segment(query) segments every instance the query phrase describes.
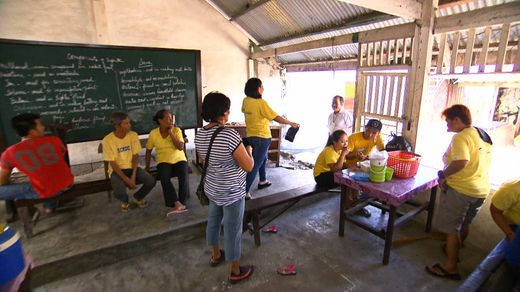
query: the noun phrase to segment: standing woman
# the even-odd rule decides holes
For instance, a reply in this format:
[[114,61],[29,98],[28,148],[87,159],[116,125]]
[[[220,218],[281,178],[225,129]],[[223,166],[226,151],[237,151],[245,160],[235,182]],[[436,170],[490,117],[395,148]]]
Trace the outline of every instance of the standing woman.
[[[206,235],[208,244],[211,248],[210,266],[215,267],[225,260],[229,262],[231,273],[228,280],[232,283],[236,283],[251,276],[254,269],[253,265],[240,266],[239,261],[241,253],[241,239],[245,200],[246,172],[253,170],[253,160],[251,156],[251,147],[244,147],[241,137],[233,128],[223,128],[217,133],[211,146],[204,185],[204,190],[210,202]],[[212,92],[205,96],[202,106],[202,117],[208,124],[198,131],[195,138],[196,150],[201,157],[205,157],[212,137],[217,129],[223,127],[228,120],[230,105],[230,99],[222,93]],[[224,251],[219,248],[219,237],[221,223],[224,228]]]
[[[184,139],[180,128],[175,127],[175,117],[167,110],[158,110],[152,120],[160,126],[152,130],[149,135],[146,145],[146,153],[145,157],[146,165],[146,170],[149,171],[150,167],[151,154],[154,147],[156,148],[156,157],[158,174],[161,182],[165,204],[171,210],[167,212],[167,217],[171,215],[186,212],[185,202],[188,196],[189,189],[187,160],[184,151]],[[171,180],[174,176],[178,177],[179,185],[179,196],[176,192]]]
[[262,97],[264,90],[261,80],[257,78],[251,78],[246,82],[244,92],[246,96],[243,101],[242,108],[245,117],[246,127],[246,135],[248,143],[252,146],[253,150],[254,166],[253,170],[247,174],[246,183],[246,192],[249,193],[252,184],[256,177],[257,171],[260,177],[258,189],[262,189],[270,186],[271,182],[266,179],[266,173],[265,169],[267,158],[268,149],[271,143],[271,133],[269,125],[269,121],[274,120],[282,124],[287,124],[294,128],[298,128],[299,124],[288,120],[280,116],[272,110],[268,103]]

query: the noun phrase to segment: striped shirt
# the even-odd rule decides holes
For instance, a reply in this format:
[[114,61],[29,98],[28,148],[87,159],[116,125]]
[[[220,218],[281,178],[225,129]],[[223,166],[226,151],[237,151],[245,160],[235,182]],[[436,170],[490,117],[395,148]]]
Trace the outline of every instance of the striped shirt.
[[[209,199],[219,206],[228,206],[245,197],[246,172],[238,166],[233,157],[234,152],[242,142],[240,135],[233,129],[229,128],[224,128],[216,137],[213,143],[209,159],[206,175],[204,187],[205,192]],[[197,152],[203,160],[205,159],[210,140],[217,127],[213,127],[209,129],[201,128],[197,133],[195,139],[195,144]]]

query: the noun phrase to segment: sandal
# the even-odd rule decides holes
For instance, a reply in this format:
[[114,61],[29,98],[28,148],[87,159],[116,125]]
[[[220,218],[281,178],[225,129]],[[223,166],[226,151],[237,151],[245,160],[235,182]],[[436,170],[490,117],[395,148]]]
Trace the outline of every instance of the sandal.
[[461,277],[459,273],[455,272],[456,273],[451,273],[447,271],[438,263],[430,267],[431,266],[426,266],[425,268],[428,273],[432,275],[437,277],[444,278],[452,280],[461,280]]
[[171,210],[167,212],[166,217],[168,218],[174,215],[176,215],[184,213],[188,211],[188,209],[184,207],[185,208],[180,207],[182,208],[177,208],[171,209]]
[[252,265],[247,265],[245,266],[241,266],[239,267],[240,271],[240,274],[238,275],[231,273],[228,280],[232,285],[248,278],[252,275],[254,270],[254,266]]
[[272,182],[268,181],[266,183],[262,184],[259,183],[258,185],[258,189],[263,189],[271,186],[272,184]]
[[294,264],[290,264],[290,265],[284,267],[280,267],[277,269],[277,273],[284,276],[292,275],[296,275],[295,265]]
[[211,255],[210,261],[210,263],[209,261],[211,267],[215,267],[219,265],[221,263],[225,261],[225,254],[223,250],[220,250],[220,254],[221,254],[219,258],[215,259]]
[[277,226],[273,225],[268,227],[267,227],[263,229],[262,228],[262,232],[267,233],[277,233],[278,229],[277,231]]

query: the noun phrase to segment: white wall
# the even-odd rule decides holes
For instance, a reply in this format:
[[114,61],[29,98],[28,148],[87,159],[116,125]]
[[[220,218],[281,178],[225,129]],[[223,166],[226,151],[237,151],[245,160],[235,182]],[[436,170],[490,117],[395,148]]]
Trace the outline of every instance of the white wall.
[[[227,95],[232,99],[231,120],[244,120],[239,108],[243,97],[243,87],[247,79],[248,38],[213,8],[203,0],[47,0],[0,0],[0,38],[74,43],[120,45],[188,49],[201,50],[201,71],[203,96],[209,92],[217,90]],[[96,150],[99,142],[93,142],[70,145],[72,164],[88,163],[101,160]],[[191,143],[187,147],[194,147]]]

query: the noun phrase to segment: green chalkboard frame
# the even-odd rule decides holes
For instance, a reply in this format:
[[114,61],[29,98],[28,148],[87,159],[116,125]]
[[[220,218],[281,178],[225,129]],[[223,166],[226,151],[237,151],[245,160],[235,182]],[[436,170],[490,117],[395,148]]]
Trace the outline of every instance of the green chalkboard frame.
[[[70,49],[73,53],[78,50],[98,53],[107,52],[115,54],[120,53],[122,58],[124,59],[125,54],[134,55],[137,53],[144,56],[163,56],[168,60],[177,55],[190,57],[190,68],[193,67],[194,71],[188,73],[194,82],[188,82],[186,86],[188,90],[193,96],[186,102],[192,111],[196,113],[196,118],[191,123],[179,125],[182,129],[198,128],[202,126],[201,109],[202,97],[201,74],[201,54],[200,50],[194,50],[148,47],[121,46],[86,44],[33,41],[6,39],[0,39],[0,52],[4,46],[9,48],[13,46],[30,47],[42,52],[51,54],[55,51],[63,50],[63,48]],[[103,126],[103,130],[97,131],[96,126],[88,130],[88,134],[78,137],[77,136],[70,138],[67,133],[67,126],[50,123],[42,117],[48,129],[54,133],[61,136],[65,143],[76,143],[102,139],[108,132],[107,127]],[[2,105],[0,112],[4,117],[0,120],[0,149],[13,145],[15,140],[19,142],[19,137],[13,137],[14,133],[10,125],[5,117],[9,116],[9,119],[16,114],[11,111],[6,112]],[[133,129],[140,134],[147,134],[153,127],[148,124],[145,128],[139,127],[139,121],[142,116],[134,120],[131,115],[132,123],[138,126]],[[168,106],[155,105],[153,110],[161,108],[168,108]],[[143,118],[150,119],[153,114],[150,112]],[[0,82],[5,82],[4,76],[0,75]],[[114,83],[116,88],[122,84]],[[117,108],[111,111],[121,110],[121,108]],[[0,56],[0,64],[2,60],[2,56]],[[124,99],[120,95],[118,99]],[[4,96],[0,96],[0,98],[7,98]]]

